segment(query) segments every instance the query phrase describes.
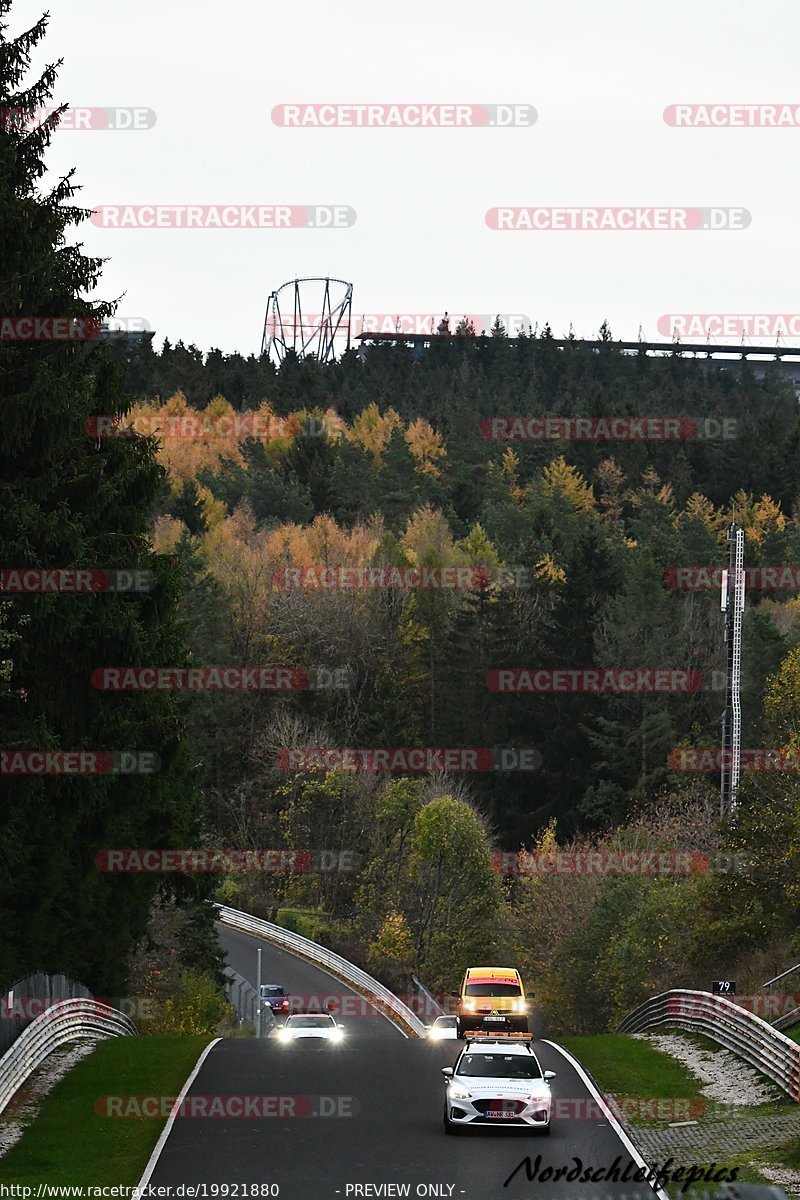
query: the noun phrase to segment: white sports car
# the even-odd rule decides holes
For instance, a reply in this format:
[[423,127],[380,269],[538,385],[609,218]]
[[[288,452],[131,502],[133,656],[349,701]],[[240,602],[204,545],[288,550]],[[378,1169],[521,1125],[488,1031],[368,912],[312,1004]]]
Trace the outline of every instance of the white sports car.
[[314,1039],[318,1042],[323,1040],[338,1043],[342,1041],[344,1036],[344,1026],[337,1023],[332,1016],[322,1014],[310,1015],[295,1014],[289,1016],[284,1024],[277,1029],[273,1035],[279,1042],[285,1044],[298,1040]]
[[441,1069],[446,1081],[443,1121],[445,1133],[452,1134],[462,1127],[478,1125],[484,1126],[525,1127],[549,1134],[552,1102],[549,1080],[555,1077],[555,1072],[543,1070],[529,1043],[525,1041],[501,1041],[486,1037],[469,1039],[454,1066]]

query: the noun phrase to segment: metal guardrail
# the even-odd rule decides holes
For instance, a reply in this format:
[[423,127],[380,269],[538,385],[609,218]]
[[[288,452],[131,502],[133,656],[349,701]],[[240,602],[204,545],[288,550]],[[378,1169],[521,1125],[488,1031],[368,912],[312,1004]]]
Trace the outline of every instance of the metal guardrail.
[[391,991],[371,976],[341,956],[301,935],[288,931],[282,927],[227,906],[216,904],[220,921],[236,929],[259,936],[292,952],[326,969],[368,997],[379,1011],[401,1023],[407,1031],[420,1038],[425,1036],[426,1028],[413,1011]]
[[137,1031],[132,1021],[118,1010],[93,1000],[80,998],[60,1001],[47,1009],[32,1021],[0,1060],[0,1113],[4,1110],[13,1095],[36,1068],[40,1066],[51,1052],[60,1046],[83,1037],[100,1039],[115,1036],[136,1036]]
[[797,1007],[782,1015],[772,1022],[772,1027],[780,1031],[792,1028],[800,1023],[800,1007]]
[[250,1024],[255,1027],[257,997],[255,988],[242,976],[227,966],[224,970],[225,980],[225,989],[228,1000],[232,1004],[241,1022]]
[[[252,984],[240,974],[229,967],[225,967],[224,972],[226,979],[225,988],[228,999],[235,1009],[241,1025],[248,1024],[257,1029],[258,994]],[[263,1036],[277,1025],[270,1006],[261,1001],[261,1012],[263,1031]]]
[[800,969],[800,964],[798,964],[793,967],[776,976],[762,984],[762,988],[768,988],[774,983],[782,979]]
[[435,1018],[441,1015],[445,1015],[445,1011],[441,1004],[437,1001],[423,982],[417,975],[412,974],[411,978],[420,996],[424,997],[425,1005],[424,1003],[425,1016]]
[[0,1059],[34,1019],[55,1003],[63,1000],[80,998],[93,999],[92,994],[86,986],[61,973],[36,972],[0,987]]
[[765,1021],[727,999],[705,992],[686,990],[672,990],[649,999],[627,1016],[618,1027],[617,1033],[633,1033],[660,1025],[669,1025],[704,1035],[734,1053],[783,1088],[794,1101],[800,1103],[800,1046],[785,1036]]

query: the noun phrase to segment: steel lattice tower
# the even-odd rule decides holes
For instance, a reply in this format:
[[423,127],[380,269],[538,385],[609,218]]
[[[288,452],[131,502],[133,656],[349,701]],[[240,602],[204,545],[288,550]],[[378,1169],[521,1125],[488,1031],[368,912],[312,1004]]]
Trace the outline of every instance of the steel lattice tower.
[[735,808],[741,765],[741,713],[740,690],[742,620],[745,600],[744,545],[744,529],[732,522],[727,535],[730,546],[728,570],[723,572],[721,594],[721,608],[725,613],[726,675],[726,703],[722,718],[721,806],[723,816],[728,814]]

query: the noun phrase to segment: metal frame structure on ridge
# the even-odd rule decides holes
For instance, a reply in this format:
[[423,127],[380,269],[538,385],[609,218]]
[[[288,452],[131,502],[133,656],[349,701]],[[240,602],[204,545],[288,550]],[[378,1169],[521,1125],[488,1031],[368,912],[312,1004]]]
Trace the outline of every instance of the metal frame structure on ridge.
[[[350,337],[353,287],[351,283],[329,277],[305,277],[286,282],[269,296],[262,335],[261,355],[267,354],[280,365],[290,349],[301,359],[312,354],[322,363],[334,360],[334,339],[346,336],[346,349],[350,349]],[[318,297],[321,289],[321,299],[315,299],[315,292]]]

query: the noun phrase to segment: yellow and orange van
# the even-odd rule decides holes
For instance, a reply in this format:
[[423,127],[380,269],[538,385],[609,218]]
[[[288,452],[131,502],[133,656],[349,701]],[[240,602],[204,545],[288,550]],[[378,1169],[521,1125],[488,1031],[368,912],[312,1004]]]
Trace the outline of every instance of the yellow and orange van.
[[466,970],[459,994],[457,1028],[459,1038],[468,1030],[481,1030],[487,1032],[528,1031],[528,1017],[526,997],[520,973],[515,968],[495,967],[471,967]]

